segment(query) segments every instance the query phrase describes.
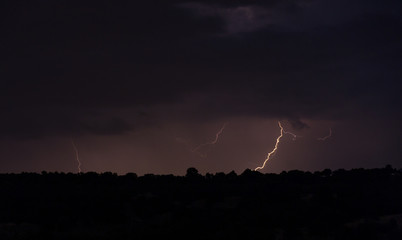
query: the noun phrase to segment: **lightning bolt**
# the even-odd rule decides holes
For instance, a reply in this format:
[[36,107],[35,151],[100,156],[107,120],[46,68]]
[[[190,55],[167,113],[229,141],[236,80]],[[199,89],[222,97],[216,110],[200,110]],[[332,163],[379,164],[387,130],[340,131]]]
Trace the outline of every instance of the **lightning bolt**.
[[280,136],[277,137],[276,142],[274,149],[270,152],[268,154],[262,166],[260,167],[255,168],[254,171],[256,171],[264,168],[266,164],[269,160],[271,156],[271,155],[275,153],[278,147],[280,140],[283,136],[284,130],[279,120],[278,123],[278,124],[280,128]]
[[332,130],[333,129],[329,128],[329,134],[326,136],[317,138],[317,140],[322,141],[324,141],[332,136]]
[[193,153],[197,153],[200,157],[204,158],[207,156],[199,152],[194,152],[193,148],[189,143],[187,140],[177,137],[176,136],[175,140],[180,143],[186,146],[186,147],[189,151]]
[[72,138],[71,140],[76,156],[76,160],[78,164],[77,169],[78,167],[78,173],[81,173],[81,169],[80,166],[81,168],[81,163],[79,159],[79,154],[77,146]]
[[292,136],[293,137],[292,140],[295,141],[297,137],[301,137],[299,136],[298,136],[295,134],[294,133],[283,130],[284,135],[285,134],[288,134]]
[[220,135],[221,135],[227,124],[228,123],[224,123],[223,127],[216,133],[215,138],[213,141],[201,144],[196,147],[192,149],[192,152],[195,152],[200,154],[201,155],[206,156],[200,153],[199,152],[200,149],[208,145],[212,145],[216,144],[218,140]]

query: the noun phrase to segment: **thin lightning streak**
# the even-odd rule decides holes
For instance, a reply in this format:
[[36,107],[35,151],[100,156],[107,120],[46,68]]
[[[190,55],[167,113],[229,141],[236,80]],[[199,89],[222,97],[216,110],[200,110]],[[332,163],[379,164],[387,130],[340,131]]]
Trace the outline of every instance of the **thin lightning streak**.
[[278,124],[280,128],[280,136],[277,137],[276,142],[274,149],[270,152],[268,154],[262,166],[260,167],[255,168],[254,171],[256,171],[264,168],[269,159],[270,159],[271,155],[275,153],[278,147],[278,145],[280,141],[280,140],[283,136],[284,131],[282,126],[279,120],[278,123]]
[[330,127],[329,131],[329,135],[322,137],[317,138],[317,140],[322,141],[324,141],[332,136],[332,130]]
[[295,141],[298,136],[295,134],[291,132],[285,131],[283,129],[283,133],[286,134],[288,134],[292,136],[293,137],[292,140]]
[[188,142],[187,140],[177,137],[175,138],[176,140],[176,142],[180,143],[186,146],[186,147],[189,151],[193,153],[197,153],[197,154],[201,156],[199,157],[205,158],[206,156],[206,155],[199,152],[195,152],[191,146]]
[[208,145],[212,145],[216,144],[219,138],[220,134],[222,134],[223,130],[224,130],[227,123],[224,123],[223,127],[217,132],[214,140],[210,142],[204,143],[199,145],[192,150],[192,152],[198,152],[198,150]]
[[186,146],[187,149],[189,149],[189,151],[193,153],[197,153],[197,154],[201,156],[199,157],[205,158],[206,156],[206,155],[199,152],[194,152],[192,147],[190,145],[187,140],[177,137],[176,136],[175,140],[180,143]]
[[78,149],[73,139],[71,139],[72,144],[75,151],[76,156],[76,160],[78,164],[77,169],[78,167],[78,173],[81,173],[81,169],[80,166],[81,168],[81,163],[79,159],[79,156]]

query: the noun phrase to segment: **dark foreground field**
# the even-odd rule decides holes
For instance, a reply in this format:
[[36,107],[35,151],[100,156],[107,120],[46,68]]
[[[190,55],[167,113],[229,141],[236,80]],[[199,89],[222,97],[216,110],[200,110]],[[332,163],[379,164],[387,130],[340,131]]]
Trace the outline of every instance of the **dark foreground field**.
[[138,177],[134,174],[120,176],[110,173],[88,173],[82,174],[46,173],[0,174],[0,239],[144,239],[155,238],[168,239],[172,237],[179,239],[283,239],[402,239],[402,170],[397,170],[387,165],[386,169],[363,169],[314,172],[289,171],[278,174],[264,174],[247,170],[240,175],[219,173],[212,175],[200,176],[194,168],[189,168],[186,177],[149,175]]

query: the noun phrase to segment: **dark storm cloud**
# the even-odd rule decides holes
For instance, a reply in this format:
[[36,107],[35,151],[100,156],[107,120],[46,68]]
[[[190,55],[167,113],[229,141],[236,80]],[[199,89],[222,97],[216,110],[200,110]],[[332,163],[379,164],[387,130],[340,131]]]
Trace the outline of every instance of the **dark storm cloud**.
[[[57,109],[62,107],[81,108],[153,107],[162,104],[189,104],[195,115],[209,118],[233,115],[252,115],[292,119],[295,128],[304,128],[301,118],[336,118],[356,116],[364,113],[395,112],[402,103],[398,93],[401,89],[402,38],[401,1],[352,1],[209,1],[146,1],[142,2],[90,1],[36,1],[2,1],[0,49],[1,107],[15,112],[0,120],[3,127],[3,134],[44,132],[48,135],[66,133],[72,131],[91,133],[120,133],[130,129],[124,122],[109,122],[113,118],[106,113],[101,122],[88,121],[82,110],[71,120]],[[48,108],[47,118],[39,116],[36,109]],[[34,110],[30,111],[21,110],[22,106]]]
[[[261,28],[235,35],[227,35],[216,40],[210,55],[218,56],[216,63],[223,74],[221,90],[228,86],[234,90],[238,85],[242,92],[246,88],[250,94],[241,99],[250,102],[250,106],[262,114],[268,109],[267,116],[282,112],[283,116],[325,117],[329,118],[360,114],[365,111],[396,111],[395,102],[397,95],[394,89],[400,89],[401,67],[401,50],[400,43],[402,39],[401,28],[402,30],[401,17],[394,10],[401,4],[396,2],[387,6],[371,3],[359,5],[351,5],[346,18],[343,14],[348,4],[329,2],[337,8],[331,10],[313,1],[292,16],[275,21]],[[302,10],[316,16],[314,20]],[[370,110],[367,105],[374,106]],[[329,17],[324,10],[328,10]],[[216,15],[223,14],[218,11]]]
[[294,130],[295,129],[300,130],[305,128],[309,128],[309,126],[305,123],[300,120],[300,119],[288,119],[288,120]]
[[32,109],[4,110],[2,112],[3,117],[1,121],[0,133],[0,137],[15,138],[37,138],[45,136],[53,136],[57,135],[70,136],[74,136],[86,134],[105,135],[110,135],[121,134],[133,130],[135,126],[118,117],[104,115],[93,111],[91,114],[79,112],[77,110],[67,109],[62,110],[58,109],[41,109],[36,108]]

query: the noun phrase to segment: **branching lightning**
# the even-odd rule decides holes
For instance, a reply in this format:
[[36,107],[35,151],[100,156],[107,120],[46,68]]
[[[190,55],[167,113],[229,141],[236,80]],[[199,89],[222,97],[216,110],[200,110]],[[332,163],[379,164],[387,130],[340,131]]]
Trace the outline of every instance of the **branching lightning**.
[[324,141],[332,136],[332,130],[330,127],[329,132],[330,133],[326,136],[317,138],[317,140],[322,141]]
[[283,136],[284,131],[282,126],[279,120],[278,123],[278,124],[280,128],[280,136],[277,137],[276,142],[274,149],[270,152],[268,154],[262,166],[255,168],[254,171],[256,171],[264,168],[266,164],[269,160],[271,156],[271,155],[275,153],[278,147],[280,140]]
[[288,134],[292,136],[293,137],[292,140],[295,141],[297,137],[301,137],[299,136],[298,136],[295,134],[294,133],[283,130],[284,135],[285,134]]
[[216,144],[220,135],[223,131],[227,123],[224,123],[223,127],[216,133],[215,138],[213,141],[201,144],[196,147],[191,151],[196,152],[200,149],[208,145],[212,145]]
[[190,152],[197,154],[201,157],[204,158],[205,158],[208,156],[204,153],[200,152],[201,149],[209,145],[213,145],[217,143],[220,136],[225,128],[227,124],[228,123],[224,123],[224,124],[220,130],[216,133],[215,138],[213,141],[201,144],[195,147],[191,147],[190,143],[186,140],[178,137],[175,138],[176,141],[184,145],[188,148]]
[[81,163],[79,158],[79,154],[77,146],[72,138],[71,140],[76,156],[76,160],[78,164],[77,169],[78,169],[78,173],[81,173]]

